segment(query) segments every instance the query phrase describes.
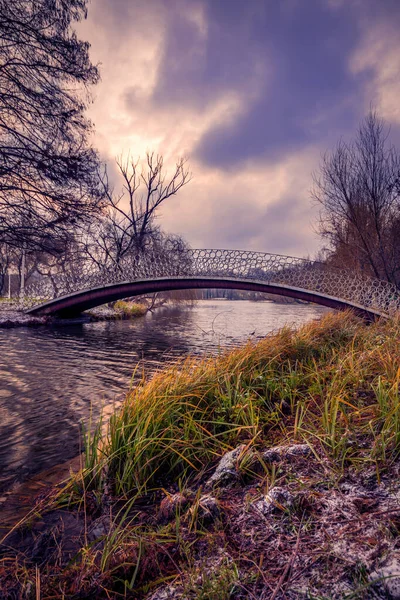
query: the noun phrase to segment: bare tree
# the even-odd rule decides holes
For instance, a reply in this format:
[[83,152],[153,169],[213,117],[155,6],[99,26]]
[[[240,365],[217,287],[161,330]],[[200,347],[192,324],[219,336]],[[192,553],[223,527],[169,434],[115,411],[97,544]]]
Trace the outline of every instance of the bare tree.
[[102,181],[103,190],[107,203],[102,213],[89,221],[87,226],[76,231],[66,229],[63,236],[58,238],[46,247],[46,252],[30,251],[25,253],[30,262],[34,255],[39,257],[35,264],[35,273],[51,281],[55,293],[68,282],[72,284],[81,280],[84,273],[86,278],[95,277],[103,270],[124,270],[131,275],[143,268],[147,261],[155,260],[158,267],[176,274],[187,269],[189,257],[188,246],[180,236],[164,234],[155,223],[157,209],[165,200],[175,194],[190,178],[183,159],[178,161],[170,178],[163,171],[163,161],[161,157],[150,154],[146,158],[146,165],[142,170],[138,169],[137,163],[118,161],[124,182],[124,189],[117,197],[110,187],[106,171],[103,172]]
[[324,155],[319,175],[314,177],[313,197],[321,206],[319,231],[328,241],[332,251],[331,261],[349,266],[398,285],[400,284],[399,241],[398,233],[400,226],[400,188],[398,184],[400,172],[400,157],[396,149],[388,143],[388,132],[383,121],[374,112],[370,112],[360,126],[356,139],[352,143],[339,142],[333,152]]
[[0,241],[21,248],[46,248],[49,238],[57,237],[66,228],[74,226],[99,209],[103,192],[98,175],[98,156],[88,144],[88,136],[92,124],[82,115],[88,100],[86,89],[89,84],[95,84],[99,78],[98,69],[89,61],[89,43],[78,40],[71,27],[73,22],[86,17],[86,0],[0,0]]
[[50,252],[34,252],[27,256],[32,260],[36,259],[32,273],[49,279],[53,287],[54,293],[58,295],[60,284],[65,291],[66,281],[73,287],[74,283],[82,280],[84,266],[87,259],[82,251],[82,247],[79,239],[71,232],[69,236],[63,239],[56,251]]
[[20,297],[23,293],[23,288],[33,282],[34,278],[40,276],[46,276],[52,281],[54,289],[57,289],[56,283],[57,277],[68,275],[70,280],[73,273],[81,274],[81,269],[83,261],[82,251],[80,245],[71,231],[69,237],[65,236],[61,239],[53,240],[51,246],[47,242],[45,251],[39,249],[29,248],[22,252],[19,249],[9,245],[0,243],[0,295],[5,292],[6,285],[5,278],[7,273],[12,273],[14,282],[14,292],[16,292],[16,276],[19,283],[19,287]]
[[[159,266],[162,271],[163,275],[177,276],[191,273],[192,261],[189,244],[179,235],[165,234],[159,230],[153,233],[144,253],[151,256],[151,260],[155,261],[155,272]],[[155,292],[138,298],[147,305],[147,309],[151,311],[167,303],[180,304],[193,304],[197,298],[195,290],[176,290],[168,292]]]
[[106,168],[102,180],[104,194],[107,202],[108,214],[99,221],[93,222],[86,235],[84,242],[86,251],[98,266],[111,263],[118,267],[123,259],[133,253],[143,253],[150,247],[154,248],[155,244],[159,244],[161,250],[161,239],[166,240],[161,235],[156,223],[157,212],[165,201],[172,196],[176,195],[179,190],[190,181],[191,176],[187,168],[185,159],[178,160],[171,175],[167,175],[164,169],[163,156],[147,153],[144,166],[140,167],[138,161],[134,161],[128,156],[127,160],[121,157],[117,161],[118,168],[123,180],[123,189],[117,195],[110,185]]

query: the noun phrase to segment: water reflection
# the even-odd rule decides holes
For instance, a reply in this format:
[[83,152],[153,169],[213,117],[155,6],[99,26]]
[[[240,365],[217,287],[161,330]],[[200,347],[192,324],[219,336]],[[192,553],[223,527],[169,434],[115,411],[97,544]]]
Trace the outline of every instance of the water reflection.
[[296,325],[321,315],[327,309],[309,305],[282,305],[241,301],[214,301],[201,301],[193,308],[186,307],[160,310],[136,321],[103,322],[54,328],[19,328],[0,331],[0,491],[6,489],[15,481],[20,481],[39,471],[73,457],[80,451],[80,422],[88,420],[91,410],[95,419],[103,405],[111,409],[113,404],[120,401],[129,386],[135,367],[141,363],[136,376],[140,376],[143,369],[149,374],[164,363],[189,353],[217,352],[222,348],[242,343],[250,337],[261,337],[287,323]]

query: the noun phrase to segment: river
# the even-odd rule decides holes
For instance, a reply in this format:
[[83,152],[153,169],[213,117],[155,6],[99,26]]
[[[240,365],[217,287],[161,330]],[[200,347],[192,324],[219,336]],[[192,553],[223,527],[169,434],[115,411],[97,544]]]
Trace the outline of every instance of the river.
[[80,452],[81,422],[88,423],[91,413],[96,420],[102,408],[107,416],[122,398],[135,378],[142,374],[154,372],[167,362],[188,354],[218,353],[222,349],[262,337],[286,324],[297,325],[323,315],[328,310],[314,305],[220,300],[204,300],[191,307],[163,308],[133,321],[100,322],[53,327],[0,329],[0,493],[41,471],[76,456]]

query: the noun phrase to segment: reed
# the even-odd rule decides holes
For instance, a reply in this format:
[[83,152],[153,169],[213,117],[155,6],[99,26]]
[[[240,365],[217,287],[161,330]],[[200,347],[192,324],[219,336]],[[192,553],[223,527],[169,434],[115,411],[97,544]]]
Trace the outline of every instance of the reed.
[[147,308],[143,304],[127,301],[121,300],[115,301],[114,307],[115,311],[123,317],[126,318],[131,318],[143,316],[147,312]]

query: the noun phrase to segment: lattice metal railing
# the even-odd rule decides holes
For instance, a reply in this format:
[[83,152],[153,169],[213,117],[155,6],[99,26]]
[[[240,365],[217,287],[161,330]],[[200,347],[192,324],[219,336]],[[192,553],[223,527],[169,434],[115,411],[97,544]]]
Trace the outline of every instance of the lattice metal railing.
[[395,286],[387,282],[368,277],[363,277],[349,270],[333,268],[321,263],[298,258],[251,251],[200,249],[193,249],[182,253],[156,254],[151,252],[124,260],[118,267],[100,268],[83,260],[70,264],[64,273],[39,278],[26,289],[27,305],[40,304],[40,302],[81,291],[118,283],[169,277],[194,278],[227,278],[237,280],[249,280],[298,288],[331,296],[360,305],[364,308],[388,314],[400,309],[400,294]]

